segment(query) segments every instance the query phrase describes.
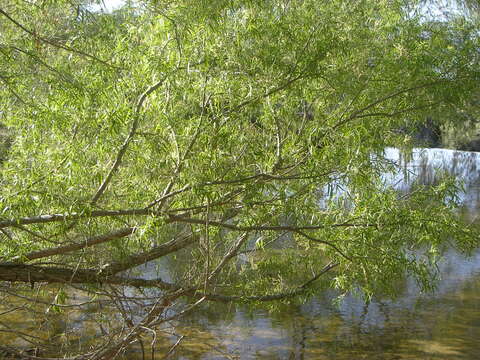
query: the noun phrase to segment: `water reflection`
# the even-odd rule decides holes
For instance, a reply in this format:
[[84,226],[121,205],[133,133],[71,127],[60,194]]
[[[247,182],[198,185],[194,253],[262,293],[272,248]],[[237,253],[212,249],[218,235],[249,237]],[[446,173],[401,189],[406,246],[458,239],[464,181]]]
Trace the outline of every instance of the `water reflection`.
[[[321,295],[300,306],[284,306],[280,311],[272,313],[243,306],[223,306],[205,307],[202,312],[196,312],[176,324],[176,332],[186,335],[184,346],[173,355],[175,359],[344,359],[480,359],[480,250],[467,258],[449,249],[440,265],[441,280],[435,294],[420,294],[415,282],[406,279],[402,296],[394,301],[376,299],[368,304],[353,295],[347,297],[337,306],[331,304],[336,295],[333,291],[326,291]],[[464,185],[465,191],[458,195],[470,217],[476,217],[480,209],[480,153],[462,152],[440,149],[415,149],[408,159],[396,149],[386,149],[386,156],[392,161],[403,164],[404,173],[385,175],[385,182],[396,186],[399,190],[406,191],[415,183],[430,184],[435,182],[441,171],[445,171],[456,176]],[[164,352],[171,344],[167,340],[163,345]]]
[[337,307],[330,304],[334,293],[328,292],[301,306],[287,306],[280,312],[270,314],[264,310],[252,310],[245,307],[206,309],[204,313],[195,313],[177,325],[177,332],[188,336],[183,346],[172,358],[179,359],[227,359],[226,354],[235,359],[440,359],[478,359],[480,352],[480,252],[460,267],[452,266],[462,260],[452,251],[443,265],[445,277],[438,292],[434,295],[420,295],[411,290],[395,302],[376,300],[368,304],[350,296]]
[[[414,281],[407,279],[401,285],[404,294],[394,301],[378,298],[369,303],[350,295],[336,306],[331,303],[338,294],[328,289],[303,305],[283,305],[274,313],[264,308],[218,304],[207,305],[165,328],[157,334],[154,359],[161,359],[183,335],[183,340],[169,358],[181,360],[193,359],[329,359],[380,359],[384,360],[413,359],[454,359],[471,360],[480,358],[480,249],[467,259],[450,249],[439,266],[442,279],[435,294],[420,294]],[[400,191],[406,191],[415,183],[429,184],[435,182],[440,170],[449,171],[465,183],[465,192],[459,195],[470,217],[476,217],[480,211],[480,154],[437,149],[414,150],[409,161],[395,149],[385,149],[388,159],[403,165],[404,173],[385,175],[385,182],[396,186]],[[71,311],[47,321],[41,313],[37,319],[26,319],[21,310],[8,314],[3,314],[0,320],[17,330],[27,331],[43,338],[48,338],[57,351],[75,343],[78,350],[88,348],[88,339],[97,335],[100,312],[97,304],[92,304],[92,313]],[[175,280],[175,264],[182,263],[182,252],[178,252],[176,262],[167,256],[158,263],[139,268],[145,278],[161,277],[169,281]],[[143,359],[140,348],[135,348],[125,355],[124,359]],[[17,333],[3,333],[0,342],[10,340]],[[73,330],[82,328],[82,339],[72,338]],[[23,300],[17,298],[11,305],[16,308],[25,305]],[[76,302],[87,301],[78,292]],[[114,314],[104,312],[103,316],[114,318]],[[150,339],[146,339],[145,346],[148,352]],[[22,339],[17,339],[17,345],[22,345]]]
[[442,174],[447,173],[453,175],[465,189],[458,194],[460,201],[470,215],[476,216],[480,211],[480,153],[476,152],[456,151],[445,149],[423,149],[419,148],[413,149],[412,153],[407,155],[403,154],[396,148],[386,148],[385,154],[387,158],[396,163],[401,165],[404,171],[394,174],[385,175],[385,181],[390,184],[395,184],[396,188],[402,191],[408,191],[414,183],[425,184],[430,184],[435,183]]

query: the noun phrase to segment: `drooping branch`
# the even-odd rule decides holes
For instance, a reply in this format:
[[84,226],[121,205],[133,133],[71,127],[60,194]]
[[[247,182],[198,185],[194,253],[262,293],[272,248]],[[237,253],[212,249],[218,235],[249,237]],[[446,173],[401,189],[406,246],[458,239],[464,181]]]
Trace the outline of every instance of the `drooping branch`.
[[230,112],[235,112],[248,105],[256,102],[262,99],[270,97],[270,96],[282,91],[288,88],[289,86],[298,81],[305,78],[306,76],[305,74],[301,73],[288,79],[284,83],[279,85],[279,86],[272,89],[259,96],[256,96],[252,98],[246,100],[242,102],[236,106],[231,109]]
[[[96,210],[81,212],[47,214],[7,219],[0,220],[0,229],[21,225],[42,224],[57,222],[66,222],[81,219],[104,217],[135,216],[156,216],[165,215],[165,212],[152,209],[151,204],[144,208],[137,208],[113,210]],[[241,184],[249,182],[274,181],[283,181],[305,179],[313,179],[330,175],[332,171],[313,176],[298,175],[286,176],[281,176],[263,173],[236,179],[224,180],[216,180],[196,185],[186,185],[180,189],[167,194],[154,201],[157,203],[195,188],[200,188],[206,186],[229,185]],[[217,202],[211,202],[210,207],[226,204],[224,199],[222,199]],[[177,212],[183,209],[171,209],[167,212]],[[195,207],[189,209],[199,208],[205,208],[206,204]],[[229,195],[235,195],[235,192]]]
[[198,241],[199,237],[195,234],[189,234],[179,239],[173,239],[150,250],[142,253],[132,255],[121,261],[113,263],[105,267],[101,271],[102,276],[110,276],[146,263],[182,249]]
[[388,100],[396,97],[403,94],[420,89],[429,87],[437,85],[444,82],[440,80],[430,82],[418,85],[407,88],[401,89],[392,93],[382,97],[363,107],[355,111],[348,117],[339,121],[333,126],[331,130],[333,131],[337,129],[347,123],[357,118],[362,117],[361,115],[366,111],[371,109],[384,102]]
[[8,80],[8,79],[1,75],[0,76],[0,80],[4,83],[6,87],[10,92],[18,101],[24,105],[27,105],[28,103],[26,100],[21,97],[18,93],[12,86]]
[[[328,228],[335,228],[339,227],[344,228],[353,227],[378,227],[378,224],[362,223],[349,223],[351,222],[323,225],[307,225],[303,226],[275,225],[264,225],[242,226],[238,226],[233,224],[211,220],[208,220],[208,225],[232,230],[245,232],[254,231],[288,231],[297,232],[303,230],[316,230]],[[190,218],[168,214],[170,222],[186,223],[191,224],[206,225],[207,221],[202,219]]]
[[6,18],[16,26],[36,39],[36,40],[61,49],[83,56],[100,63],[109,67],[118,68],[118,67],[111,64],[106,61],[99,58],[91,54],[85,52],[54,41],[48,39],[39,35],[33,31],[30,30],[16,20],[9,14],[0,8],[0,14],[4,15]]
[[0,264],[0,281],[19,282],[35,284],[36,282],[47,283],[90,284],[105,284],[143,288],[157,288],[169,291],[180,291],[183,296],[200,298],[204,298],[210,301],[227,302],[239,302],[274,301],[297,296],[305,292],[311,285],[323,275],[337,266],[339,264],[331,262],[324,267],[319,273],[309,280],[291,291],[275,294],[267,294],[248,296],[243,296],[239,295],[233,296],[216,293],[204,293],[200,288],[184,288],[172,283],[166,282],[159,278],[150,280],[139,278],[130,278],[119,276],[100,276],[96,270],[86,269],[74,270],[65,268],[9,263],[4,263]]
[[349,257],[334,244],[328,241],[318,239],[300,230],[298,230],[294,231],[309,240],[315,242],[323,244],[332,248],[343,257],[348,260],[352,262],[352,258]]
[[118,169],[127,150],[129,145],[136,133],[141,117],[140,112],[144,103],[148,96],[160,87],[166,80],[167,76],[164,76],[163,78],[148,88],[139,98],[135,107],[134,118],[129,132],[122,145],[117,153],[114,163],[110,169],[107,175],[98,189],[92,198],[91,203],[95,204],[105,191],[113,176]]
[[23,217],[11,219],[0,220],[0,229],[10,227],[14,227],[19,225],[40,224],[59,222],[65,222],[84,218],[107,217],[123,216],[146,215],[158,215],[158,212],[146,209],[127,209],[125,210],[98,210],[75,213],[55,214],[49,214],[27,217]]
[[[68,268],[60,268],[42,267],[34,265],[28,265],[15,262],[16,259],[12,262],[0,264],[0,280],[6,281],[37,282],[105,283],[116,285],[127,285],[139,287],[155,287],[159,284],[155,281],[114,276],[119,273],[175,252],[188,246],[198,241],[199,237],[191,233],[179,239],[173,239],[148,251],[132,255],[121,261],[115,262],[103,267],[100,271],[87,269],[82,269],[74,271]],[[128,236],[135,232],[137,228],[125,228],[117,231],[87,239],[85,242],[81,243],[70,244],[29,253],[23,256],[17,260],[31,260],[43,258],[51,256],[64,254],[110,241]]]
[[44,283],[99,284],[103,284],[120,285],[136,287],[156,287],[167,290],[176,289],[177,287],[160,279],[147,280],[139,278],[128,278],[120,276],[104,276],[97,271],[92,269],[73,269],[58,267],[49,267],[34,265],[11,263],[0,263],[0,281],[31,283],[32,284],[38,282]]
[[25,55],[31,58],[36,62],[40,64],[50,71],[54,73],[61,78],[66,81],[70,83],[72,83],[72,78],[67,77],[67,75],[66,75],[55,68],[51,66],[43,60],[38,56],[31,52],[27,50],[25,50],[15,46],[2,46],[16,51]]
[[222,269],[228,262],[230,260],[235,257],[238,253],[238,251],[243,244],[248,240],[248,232],[246,232],[239,237],[236,243],[231,248],[224,256],[217,266],[211,273],[208,277],[208,282],[210,282],[219,274]]
[[43,258],[51,256],[64,254],[96,245],[107,242],[122,238],[128,236],[132,234],[137,230],[133,227],[128,227],[116,231],[101,235],[89,238],[82,242],[69,244],[67,245],[31,252],[26,254],[22,256],[21,260],[31,260]]
[[149,208],[156,206],[158,209],[162,209],[166,203],[166,195],[169,194],[177,181],[179,175],[183,169],[185,161],[189,156],[201,132],[202,126],[204,122],[204,116],[206,104],[210,101],[207,99],[205,89],[206,81],[203,87],[203,93],[202,108],[200,116],[200,120],[191,139],[182,156],[180,158],[180,151],[178,147],[178,142],[175,141],[177,146],[178,158],[175,168],[171,176],[170,180],[165,187],[160,198],[155,200],[146,207]]
[[396,116],[410,112],[423,109],[427,109],[440,104],[440,102],[433,102],[420,106],[415,106],[403,108],[392,112],[372,112],[359,115],[356,116],[357,119],[361,118],[372,117],[392,117]]
[[275,301],[294,297],[303,294],[315,281],[328,272],[340,264],[331,262],[324,266],[320,272],[310,279],[293,290],[276,294],[270,294],[247,296],[232,296],[215,293],[203,293],[197,290],[192,290],[184,292],[187,295],[194,295],[198,297],[205,297],[208,301],[229,302],[262,302]]

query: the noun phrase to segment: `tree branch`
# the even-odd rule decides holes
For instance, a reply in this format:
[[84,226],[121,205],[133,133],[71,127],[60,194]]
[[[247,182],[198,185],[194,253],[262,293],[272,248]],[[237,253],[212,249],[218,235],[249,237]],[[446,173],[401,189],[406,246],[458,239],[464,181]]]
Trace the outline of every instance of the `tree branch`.
[[28,29],[10,16],[7,12],[0,8],[0,14],[4,15],[8,19],[14,24],[25,32],[32,36],[37,40],[58,48],[83,56],[100,63],[109,67],[118,68],[118,67],[111,64],[107,62],[92,55],[82,51],[50,40],[43,37]]
[[42,224],[56,222],[66,222],[70,220],[74,220],[86,218],[105,217],[125,216],[144,215],[158,215],[158,212],[146,209],[127,209],[125,210],[96,210],[89,212],[58,214],[48,214],[29,217],[24,217],[13,219],[0,220],[0,229],[10,227],[14,227],[19,225]]
[[356,118],[359,118],[361,114],[370,109],[383,102],[405,93],[427,87],[434,86],[442,82],[441,80],[437,80],[432,82],[411,87],[404,89],[399,90],[395,92],[380,98],[358,110],[354,111],[347,119],[341,120],[331,128],[334,130]]
[[103,268],[100,272],[102,276],[110,276],[118,273],[146,263],[182,249],[194,243],[199,240],[199,237],[194,234],[190,234],[180,239],[173,239],[150,250],[139,254],[132,255],[121,261],[113,263]]
[[97,271],[88,269],[75,270],[64,268],[8,263],[0,264],[0,281],[20,282],[29,283],[41,282],[50,283],[64,283],[101,284],[105,284],[136,287],[141,288],[154,287],[170,291],[178,291],[184,296],[205,298],[206,300],[224,302],[237,302],[274,301],[296,296],[302,294],[315,281],[323,275],[338,265],[337,263],[330,262],[315,276],[292,291],[281,293],[250,296],[232,296],[215,293],[204,293],[197,288],[183,288],[175,284],[169,283],[162,280],[160,278],[149,280],[138,278],[129,278],[118,276],[105,276],[99,275]]
[[[252,231],[288,231],[297,232],[303,230],[315,230],[327,228],[344,227],[377,227],[377,224],[359,223],[346,223],[323,225],[288,226],[276,225],[271,226],[267,225],[239,226],[227,223],[210,220],[208,222],[209,226],[219,227],[237,231],[247,232]],[[206,220],[193,218],[189,218],[168,214],[170,222],[174,222],[204,225],[206,224]]]
[[156,287],[167,290],[176,289],[176,286],[158,279],[148,280],[137,278],[129,278],[118,276],[104,276],[100,274],[95,270],[87,269],[74,269],[55,267],[50,267],[13,263],[0,263],[0,281],[32,283],[38,282],[53,283],[66,283],[97,284],[104,284],[119,285],[137,287]]
[[[31,260],[43,258],[56,255],[64,254],[89,247],[114,240],[122,238],[132,234],[137,230],[133,226],[128,228],[124,228],[110,233],[92,237],[87,239],[83,242],[79,243],[75,243],[43,250],[32,252],[26,254],[21,257],[16,257],[20,260]],[[12,260],[15,261],[15,258]]]
[[140,111],[144,103],[148,96],[156,90],[163,84],[167,77],[165,76],[153,85],[148,88],[140,97],[137,102],[135,109],[135,113],[133,121],[129,132],[118,152],[114,163],[104,180],[93,197],[91,201],[92,204],[96,203],[102,195],[106,189],[112,178],[114,174],[119,168],[123,158],[132,139],[134,137],[138,127],[140,119]]
[[352,258],[349,257],[336,246],[336,245],[324,240],[321,240],[313,237],[300,230],[297,230],[296,233],[297,233],[309,240],[315,242],[323,244],[328,246],[332,248],[343,257],[348,260],[353,262]]
[[192,290],[185,293],[187,295],[194,295],[198,297],[205,297],[208,301],[229,302],[263,302],[280,300],[293,297],[300,295],[306,291],[311,285],[323,275],[334,268],[340,264],[331,262],[330,262],[316,275],[306,282],[299,286],[294,290],[287,292],[275,294],[271,294],[248,296],[231,296],[213,293],[202,294],[202,292]]

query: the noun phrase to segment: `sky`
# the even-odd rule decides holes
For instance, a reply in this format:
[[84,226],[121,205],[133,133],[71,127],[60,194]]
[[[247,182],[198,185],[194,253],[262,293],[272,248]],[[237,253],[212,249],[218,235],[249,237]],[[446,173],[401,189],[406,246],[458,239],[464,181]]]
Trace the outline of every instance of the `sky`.
[[[458,5],[456,0],[431,0],[425,2],[423,6],[420,7],[420,12],[424,14],[428,19],[445,20],[448,16],[448,14],[461,14],[462,12],[461,8]],[[94,11],[98,11],[102,10],[105,12],[111,12],[119,8],[124,4],[126,0],[103,0],[103,5],[94,5],[90,7]]]
[[121,7],[125,2],[125,0],[103,0],[103,5],[92,5],[91,8],[92,11],[98,11],[102,10],[105,12],[111,12]]

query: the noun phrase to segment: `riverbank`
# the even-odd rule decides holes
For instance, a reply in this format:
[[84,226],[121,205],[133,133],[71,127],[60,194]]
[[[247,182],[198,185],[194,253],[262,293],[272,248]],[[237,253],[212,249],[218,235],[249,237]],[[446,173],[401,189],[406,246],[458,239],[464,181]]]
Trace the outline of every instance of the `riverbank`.
[[476,152],[480,152],[480,127],[475,123],[464,123],[460,125],[447,125],[439,126],[431,121],[427,121],[425,125],[419,128],[413,135],[415,146],[430,148],[439,148],[464,151]]

